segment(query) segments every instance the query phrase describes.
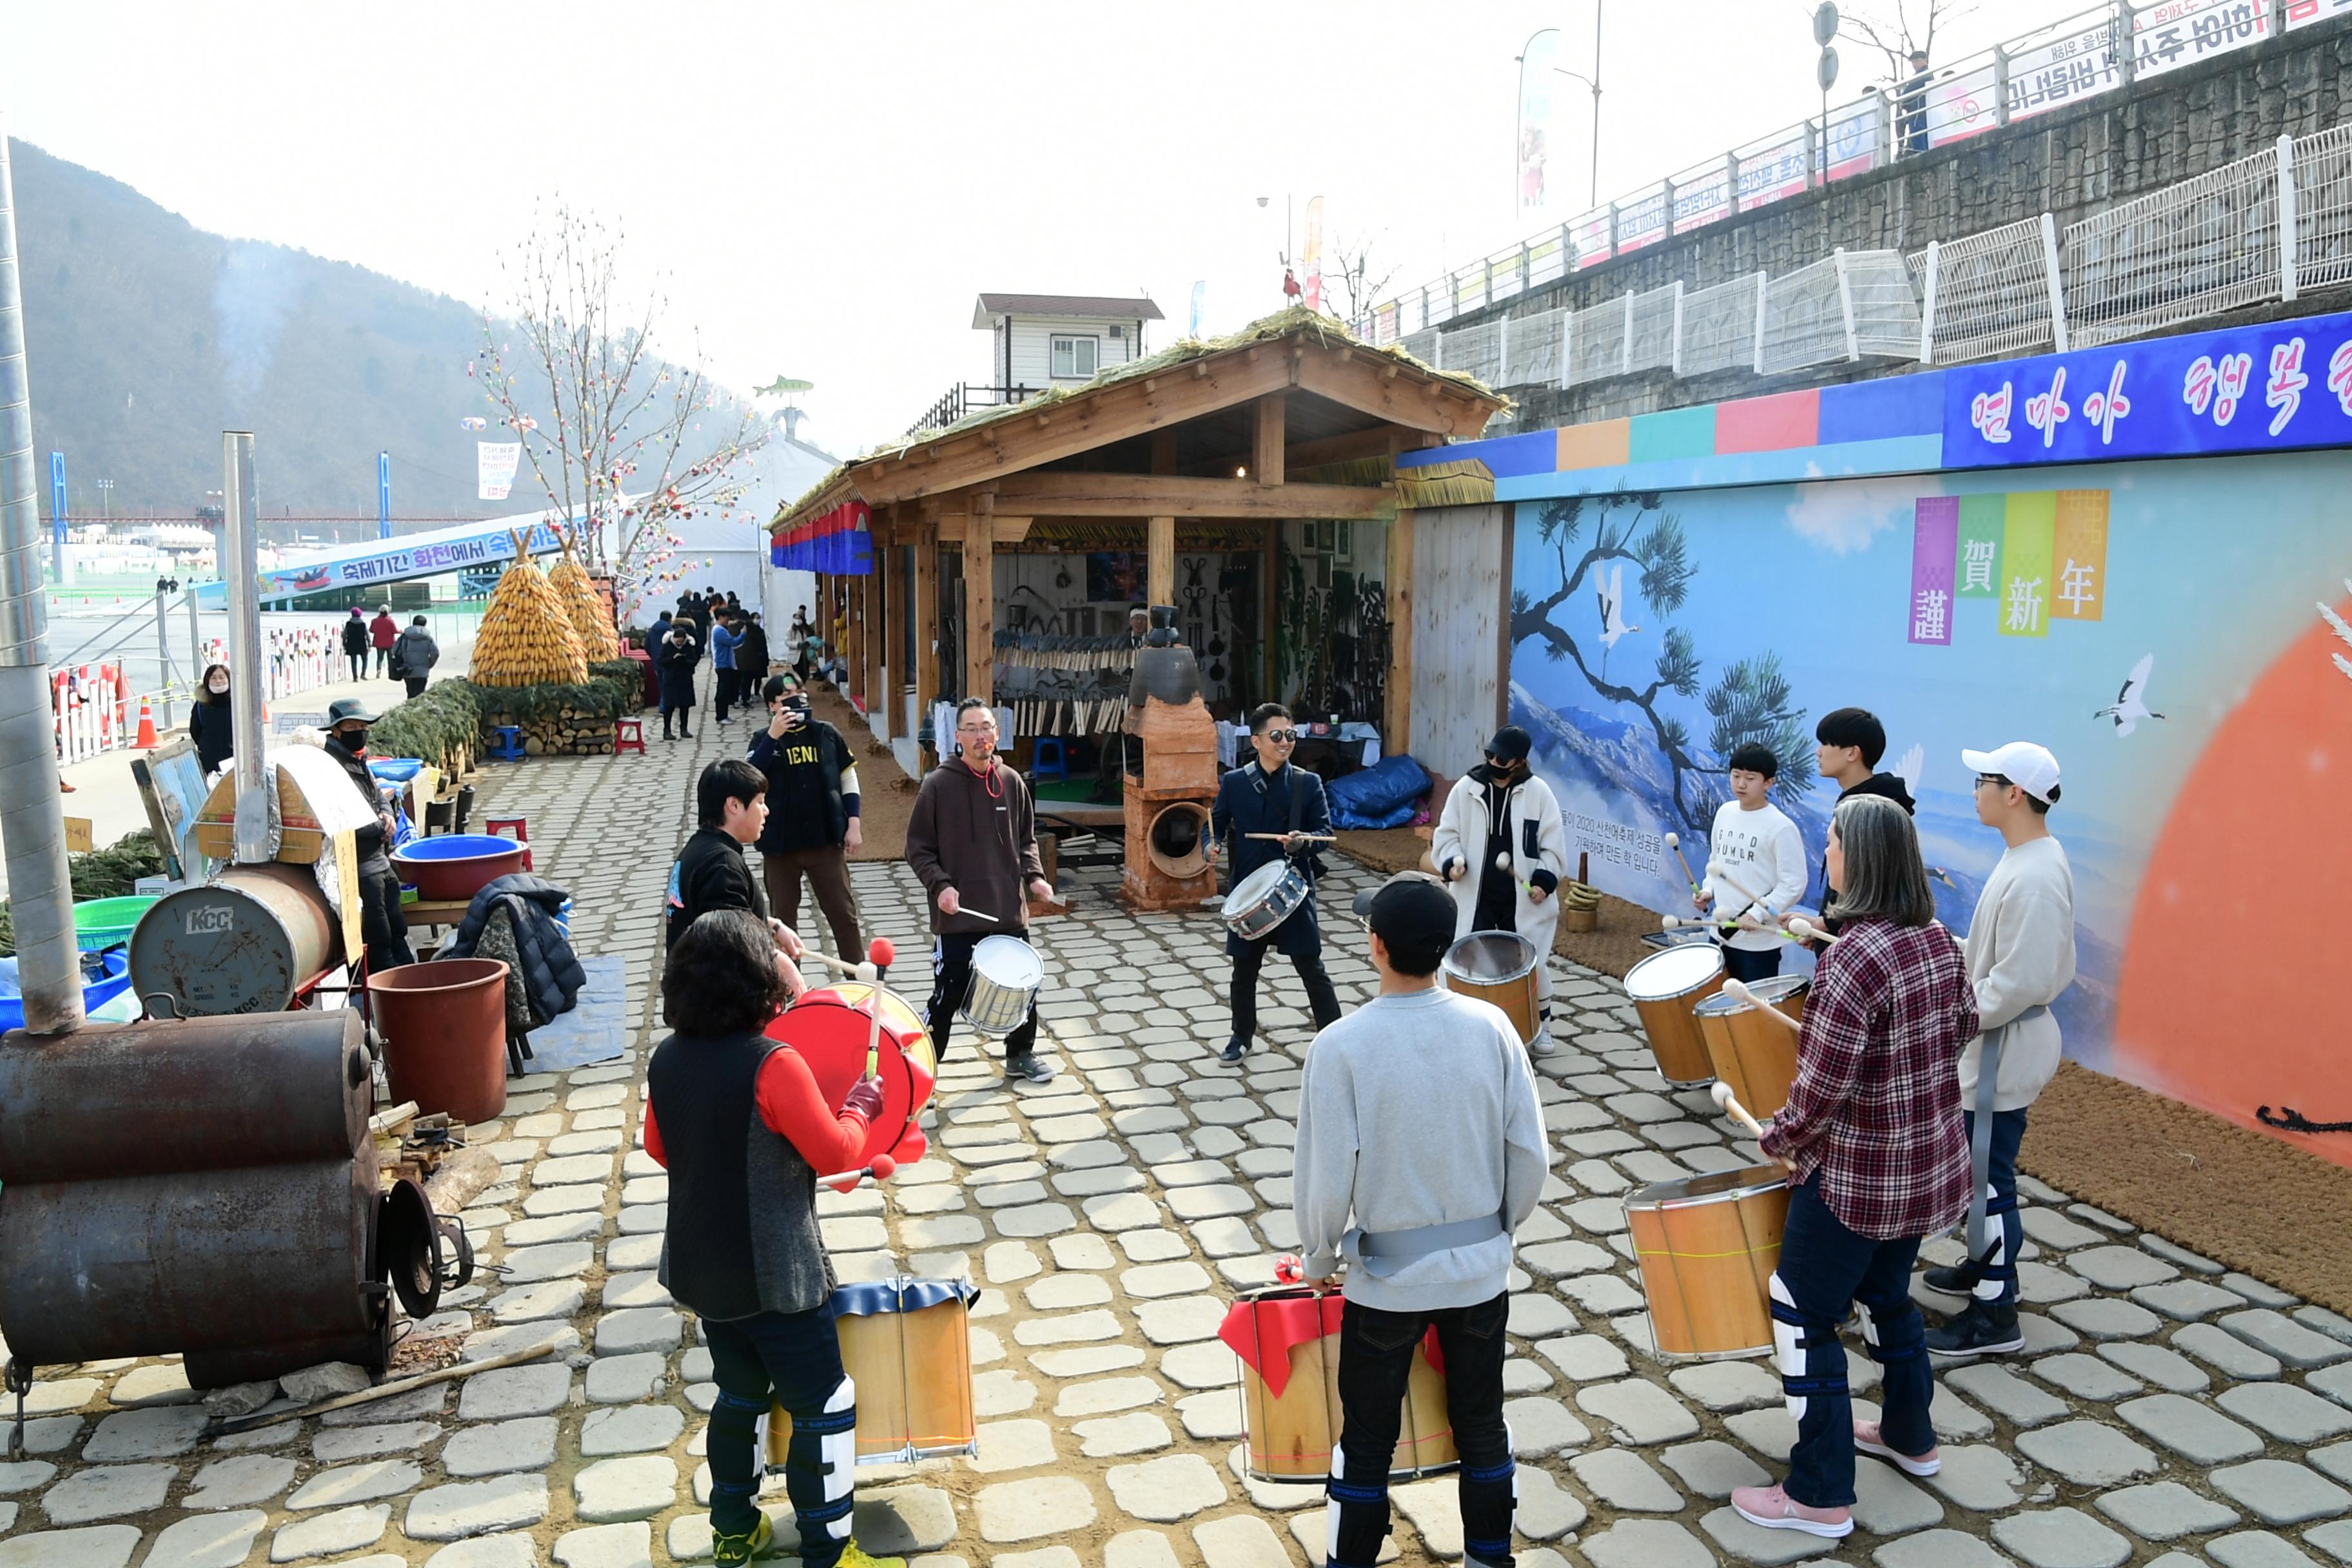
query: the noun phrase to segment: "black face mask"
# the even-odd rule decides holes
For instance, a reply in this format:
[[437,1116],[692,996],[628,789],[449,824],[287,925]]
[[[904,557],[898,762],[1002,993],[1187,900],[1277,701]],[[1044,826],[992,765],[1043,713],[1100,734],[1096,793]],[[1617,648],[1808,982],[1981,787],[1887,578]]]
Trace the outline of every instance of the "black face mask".
[[369,731],[363,729],[354,733],[341,731],[331,731],[330,738],[335,744],[355,755],[362,753],[366,748]]

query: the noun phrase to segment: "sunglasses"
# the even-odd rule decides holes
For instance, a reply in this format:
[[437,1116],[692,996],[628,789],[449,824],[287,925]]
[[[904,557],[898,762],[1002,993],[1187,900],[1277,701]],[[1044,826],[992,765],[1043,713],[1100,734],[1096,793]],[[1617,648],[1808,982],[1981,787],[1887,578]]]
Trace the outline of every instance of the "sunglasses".
[[1294,729],[1288,730],[1270,730],[1263,732],[1263,738],[1275,744],[1283,745],[1295,743],[1298,738],[1298,731]]

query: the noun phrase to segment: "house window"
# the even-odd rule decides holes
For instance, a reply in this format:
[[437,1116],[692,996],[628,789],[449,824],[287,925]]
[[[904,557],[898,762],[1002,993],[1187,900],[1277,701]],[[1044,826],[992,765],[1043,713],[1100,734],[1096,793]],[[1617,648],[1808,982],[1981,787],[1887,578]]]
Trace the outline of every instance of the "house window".
[[1091,336],[1054,336],[1051,342],[1052,375],[1056,379],[1088,379],[1097,373],[1097,340]]

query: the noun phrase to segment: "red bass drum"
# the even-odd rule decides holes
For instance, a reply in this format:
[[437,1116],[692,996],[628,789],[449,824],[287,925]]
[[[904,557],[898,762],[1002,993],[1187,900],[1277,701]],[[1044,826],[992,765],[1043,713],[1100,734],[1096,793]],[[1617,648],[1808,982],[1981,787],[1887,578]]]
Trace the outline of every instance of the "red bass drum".
[[[936,1053],[918,1015],[901,997],[868,982],[845,981],[803,994],[767,1026],[764,1035],[790,1045],[807,1062],[827,1105],[837,1108],[866,1070],[869,1036],[875,1039],[876,1065],[885,1096],[883,1108],[871,1122],[866,1144],[856,1158],[859,1166],[887,1153],[901,1166],[924,1157],[929,1144],[917,1119],[933,1093],[936,1079]],[[875,1031],[873,1007],[879,1005],[879,1032]]]

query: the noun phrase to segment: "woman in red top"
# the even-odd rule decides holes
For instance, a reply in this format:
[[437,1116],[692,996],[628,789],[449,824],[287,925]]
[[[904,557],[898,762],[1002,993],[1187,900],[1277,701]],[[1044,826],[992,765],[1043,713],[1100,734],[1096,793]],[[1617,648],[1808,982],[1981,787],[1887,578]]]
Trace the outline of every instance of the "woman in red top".
[[790,998],[791,979],[777,963],[768,924],[748,910],[717,910],[698,916],[670,949],[662,978],[664,1017],[676,1032],[657,1046],[648,1068],[644,1146],[669,1173],[667,1215],[658,1278],[678,1304],[697,1312],[719,1391],[707,1433],[714,1551],[719,1564],[746,1563],[767,1549],[773,1528],[757,1506],[756,1426],[773,1400],[793,1418],[785,1471],[805,1568],[904,1568],[899,1559],[872,1559],[853,1542],[856,1388],[842,1368],[832,1301],[835,1280],[814,1207],[818,1176],[853,1169],[884,1096],[877,1080],[858,1082],[837,1110],[825,1102],[808,1065],[792,1047],[761,1033]]
[[[1736,1489],[1733,1506],[1755,1524],[1837,1538],[1851,1532],[1855,1448],[1874,1454],[1918,1477],[1940,1468],[1927,1410],[1933,1391],[1921,1314],[1908,1292],[1920,1238],[1954,1224],[1968,1209],[1971,1178],[1956,1073],[1958,1053],[1977,1034],[1978,1016],[1959,943],[1935,919],[1934,903],[1911,818],[1891,800],[1852,795],[1836,806],[1827,840],[1826,876],[1838,899],[1841,933],[1821,960],[1806,1005],[1790,1099],[1765,1131],[1763,1150],[1791,1166],[1790,1206],[1769,1291],[1779,1368],[1798,1433],[1785,1485]],[[1883,1420],[1853,1421],[1839,1327],[1858,1300],[1873,1356],[1884,1366]]]

